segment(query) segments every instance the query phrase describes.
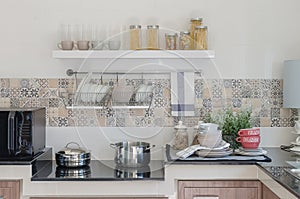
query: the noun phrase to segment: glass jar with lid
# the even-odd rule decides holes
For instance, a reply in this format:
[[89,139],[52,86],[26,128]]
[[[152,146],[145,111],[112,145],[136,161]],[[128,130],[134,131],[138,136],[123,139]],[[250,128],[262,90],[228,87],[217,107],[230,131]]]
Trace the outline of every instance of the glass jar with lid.
[[197,18],[191,18],[190,21],[190,32],[191,40],[192,42],[191,47],[194,48],[194,44],[192,43],[194,43],[194,39],[195,29],[196,26],[201,26],[203,21],[203,19],[199,17],[195,17]]
[[141,49],[141,25],[130,25],[129,30],[130,28],[130,50],[134,50]]
[[176,50],[177,42],[177,34],[175,33],[166,33],[165,35],[166,49],[169,50]]
[[150,50],[154,50],[159,49],[159,25],[149,25],[148,24],[146,33],[147,39],[147,48]]
[[188,147],[188,136],[187,127],[182,123],[184,122],[180,121],[179,122],[177,126],[175,126],[175,136],[173,148],[179,150],[180,150],[184,149]]
[[180,31],[179,44],[179,49],[182,50],[189,50],[193,49],[192,46],[192,42],[191,38],[190,33],[189,31],[182,31],[181,33]]
[[194,49],[199,50],[206,50],[208,49],[207,38],[207,26],[197,26],[195,27],[194,42],[195,42],[194,45]]

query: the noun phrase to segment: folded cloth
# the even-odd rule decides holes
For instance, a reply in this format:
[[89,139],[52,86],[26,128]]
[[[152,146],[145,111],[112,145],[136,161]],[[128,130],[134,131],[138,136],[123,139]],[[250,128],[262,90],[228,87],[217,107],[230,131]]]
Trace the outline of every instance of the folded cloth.
[[194,116],[195,114],[194,97],[194,72],[171,72],[171,112],[172,116]]

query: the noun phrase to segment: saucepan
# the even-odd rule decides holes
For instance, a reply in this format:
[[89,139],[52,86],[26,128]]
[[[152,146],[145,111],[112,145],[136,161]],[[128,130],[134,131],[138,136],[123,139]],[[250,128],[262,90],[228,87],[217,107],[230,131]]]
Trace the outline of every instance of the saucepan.
[[[57,152],[55,155],[57,165],[67,167],[78,167],[85,166],[89,165],[91,157],[91,156],[90,152],[80,147],[78,143],[74,142],[71,142],[67,144],[65,148]],[[72,147],[71,146],[71,145],[76,145]]]
[[149,164],[151,159],[150,149],[156,146],[154,145],[150,146],[150,143],[137,141],[138,142],[134,142],[124,141],[123,142],[119,142],[114,144],[109,145],[115,149],[115,157],[114,159],[116,164],[123,167],[143,167]]

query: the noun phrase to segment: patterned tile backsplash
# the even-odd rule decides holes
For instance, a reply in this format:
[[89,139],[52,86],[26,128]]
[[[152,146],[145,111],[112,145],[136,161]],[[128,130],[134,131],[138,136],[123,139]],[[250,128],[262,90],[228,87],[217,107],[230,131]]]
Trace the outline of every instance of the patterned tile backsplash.
[[[282,79],[212,79],[206,80],[199,78],[195,80],[195,116],[180,118],[171,116],[170,103],[170,79],[148,79],[143,81],[149,84],[152,84],[154,88],[153,93],[153,100],[149,109],[114,109],[106,107],[102,109],[66,109],[65,104],[66,100],[60,97],[60,93],[65,92],[72,93],[75,89],[75,81],[73,78],[51,79],[7,79],[4,78],[0,80],[0,107],[47,107],[47,125],[60,127],[77,126],[139,127],[150,126],[172,127],[177,123],[179,119],[183,120],[186,125],[191,127],[197,124],[198,120],[203,120],[208,113],[215,113],[229,107],[237,111],[247,108],[252,110],[252,114],[254,126],[269,127],[289,127],[294,125],[294,119],[297,113],[295,110],[282,108],[283,100],[282,83]],[[139,79],[126,79],[123,83],[136,87],[143,82]],[[70,104],[71,98],[68,102]]]

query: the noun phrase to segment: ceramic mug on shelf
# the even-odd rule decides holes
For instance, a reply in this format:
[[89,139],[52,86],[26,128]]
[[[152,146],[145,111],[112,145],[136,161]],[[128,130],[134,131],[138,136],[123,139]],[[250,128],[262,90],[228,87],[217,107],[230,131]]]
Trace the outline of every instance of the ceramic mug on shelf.
[[241,143],[243,148],[255,149],[259,146],[260,142],[260,136],[256,135],[257,136],[246,136],[238,137],[237,136],[236,141]]
[[83,40],[79,40],[81,41],[77,41],[77,49],[80,50],[90,50],[92,46],[91,47],[91,42],[89,41]]
[[108,41],[108,46],[109,50],[119,50],[121,45],[121,41],[119,40],[112,40]]
[[74,46],[74,42],[72,41],[61,41],[61,42],[57,44],[57,47],[62,50],[73,50]]

